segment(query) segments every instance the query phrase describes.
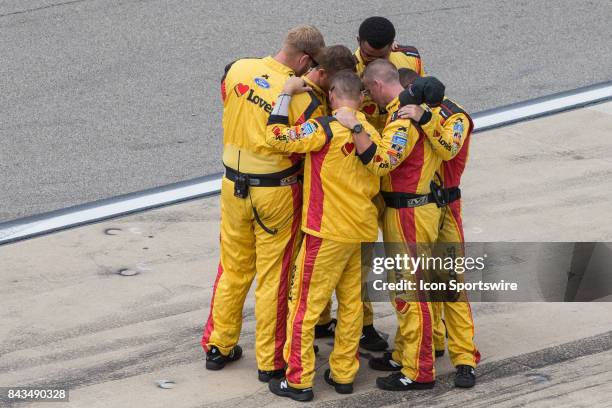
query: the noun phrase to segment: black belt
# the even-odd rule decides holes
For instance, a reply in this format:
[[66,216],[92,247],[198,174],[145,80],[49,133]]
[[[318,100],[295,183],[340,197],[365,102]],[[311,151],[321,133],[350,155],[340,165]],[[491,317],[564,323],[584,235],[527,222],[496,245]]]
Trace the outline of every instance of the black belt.
[[416,194],[397,192],[381,192],[382,197],[383,196],[386,206],[393,208],[412,208],[422,206],[431,203],[436,203],[436,202],[432,193],[422,195]]
[[302,168],[302,162],[299,162],[287,169],[277,173],[259,174],[241,173],[229,167],[225,166],[225,177],[230,180],[235,182],[239,175],[247,175],[249,186],[264,187],[275,187],[291,185],[297,183],[301,176],[297,174]]
[[[431,203],[437,203],[432,193],[421,195],[409,193],[395,192],[381,192],[385,202],[386,206],[393,208],[412,208],[425,205]],[[446,204],[445,205],[455,201],[461,198],[461,190],[457,187],[452,187],[444,190]]]
[[459,200],[461,197],[461,191],[459,187],[454,187],[450,188],[444,189],[445,194],[447,198],[447,202],[450,203],[454,201]]

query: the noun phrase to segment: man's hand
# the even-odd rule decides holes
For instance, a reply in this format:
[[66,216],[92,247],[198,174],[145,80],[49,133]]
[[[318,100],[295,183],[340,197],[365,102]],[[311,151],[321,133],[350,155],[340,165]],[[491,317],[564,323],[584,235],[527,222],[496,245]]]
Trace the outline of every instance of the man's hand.
[[[355,112],[347,108],[341,108],[335,113],[335,117],[338,121],[341,124],[345,127],[352,130],[357,124],[360,124],[355,115]],[[367,132],[363,131],[358,134],[353,133],[352,135],[356,148],[357,154],[362,154],[373,144]]]
[[292,76],[285,83],[282,92],[286,94],[293,95],[302,93],[307,92],[313,89],[307,86],[304,80],[300,77]]
[[334,115],[338,122],[346,128],[351,129],[356,125],[360,123],[357,119],[354,112],[348,109],[344,108],[340,108]]
[[398,116],[403,119],[412,119],[418,123],[422,117],[425,111],[421,106],[417,105],[405,105],[398,110]]

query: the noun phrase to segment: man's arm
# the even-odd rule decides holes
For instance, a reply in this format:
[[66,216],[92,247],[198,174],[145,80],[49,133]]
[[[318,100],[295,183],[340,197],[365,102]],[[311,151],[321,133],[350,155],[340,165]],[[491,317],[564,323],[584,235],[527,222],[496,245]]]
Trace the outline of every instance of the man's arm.
[[435,114],[427,125],[421,127],[432,145],[434,151],[445,161],[451,160],[459,153],[468,134],[470,125],[469,120],[464,114],[458,113],[448,118],[444,123],[444,125],[440,125],[440,116]]
[[437,113],[425,110],[421,107],[416,105],[407,105],[399,109],[398,113],[400,118],[411,119],[417,122],[429,140],[435,153],[441,157],[444,161],[452,160],[458,153],[461,149],[464,141],[469,131],[469,120],[464,114],[460,113],[455,114],[448,118],[442,126],[441,121],[441,116]]
[[[224,73],[221,79],[221,81],[220,88],[222,101],[224,105],[227,99],[227,77],[230,70],[232,66],[237,60],[231,62],[225,66]],[[230,88],[231,90],[231,85]]]
[[295,125],[301,125],[309,119],[313,119],[321,116],[325,116],[329,114],[325,109],[325,107],[319,100],[312,91],[308,91],[298,97],[294,98],[289,107],[289,115],[290,124]]
[[266,130],[266,143],[277,150],[288,152],[303,153],[319,150],[323,147],[327,140],[325,133],[316,121],[311,119],[296,126],[289,126],[289,114],[292,96],[295,94],[309,91],[311,89],[299,78],[293,77],[288,79],[283,88],[282,92],[277,99],[273,110],[268,120]]
[[320,150],[328,141],[324,131],[315,119],[310,119],[304,123],[298,126],[289,126],[289,120],[287,116],[279,115],[271,115],[268,121],[266,132],[266,143],[275,149],[280,151],[298,153],[305,153]]
[[357,153],[359,155],[365,152],[373,143],[370,138],[370,135],[366,131],[365,124],[360,122],[358,120],[353,112],[347,109],[341,109],[336,112],[335,116],[339,123],[345,127],[352,130],[356,125],[363,125],[362,132],[358,133],[353,133],[353,137]]
[[[411,152],[417,142],[419,137],[419,133],[409,120],[398,119],[392,122],[385,128],[380,138],[377,134],[372,137],[364,130],[358,134],[353,133],[353,137],[358,156],[362,162],[371,173],[380,176],[386,175],[400,165],[403,161]],[[351,112],[339,111],[336,115],[336,119],[344,126],[351,129],[359,123]]]

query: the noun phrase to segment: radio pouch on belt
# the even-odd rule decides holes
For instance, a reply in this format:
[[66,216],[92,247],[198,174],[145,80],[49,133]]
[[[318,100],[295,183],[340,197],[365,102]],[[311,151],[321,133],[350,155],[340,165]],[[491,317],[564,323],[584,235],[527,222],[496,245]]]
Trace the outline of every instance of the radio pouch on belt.
[[448,205],[448,198],[444,190],[443,186],[437,184],[432,180],[430,184],[431,194],[433,198],[436,203],[437,207],[441,208],[447,205]]
[[234,196],[245,199],[248,195],[249,189],[249,179],[248,174],[238,173],[236,178],[234,182]]

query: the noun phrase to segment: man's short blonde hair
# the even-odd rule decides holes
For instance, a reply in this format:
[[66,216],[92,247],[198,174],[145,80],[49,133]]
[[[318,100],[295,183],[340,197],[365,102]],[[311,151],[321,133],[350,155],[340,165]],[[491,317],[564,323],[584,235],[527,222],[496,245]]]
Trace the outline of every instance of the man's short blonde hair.
[[288,32],[283,45],[286,47],[290,48],[294,51],[306,53],[311,56],[316,56],[325,45],[323,36],[317,28],[311,25],[298,25]]

